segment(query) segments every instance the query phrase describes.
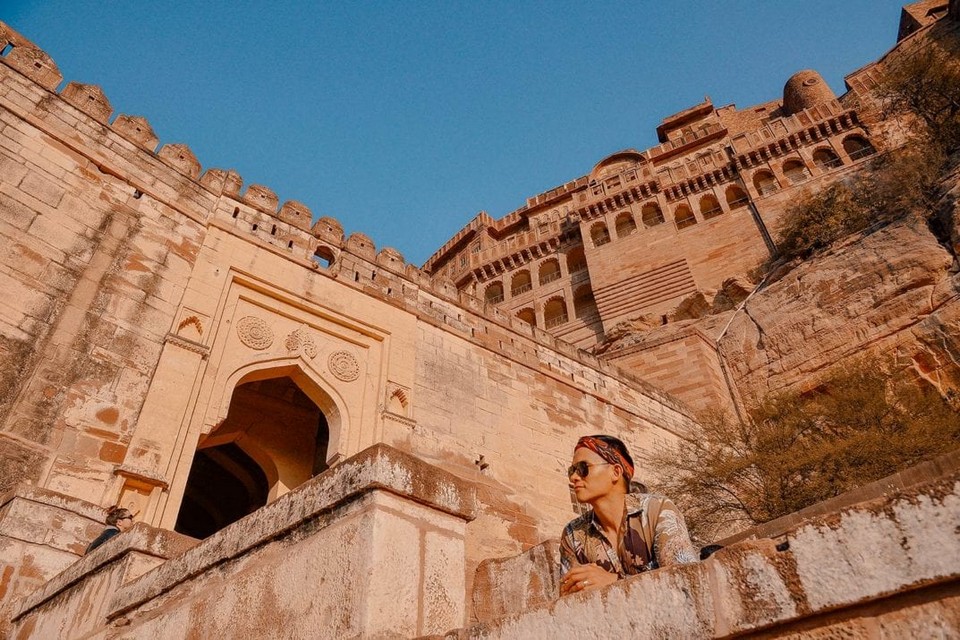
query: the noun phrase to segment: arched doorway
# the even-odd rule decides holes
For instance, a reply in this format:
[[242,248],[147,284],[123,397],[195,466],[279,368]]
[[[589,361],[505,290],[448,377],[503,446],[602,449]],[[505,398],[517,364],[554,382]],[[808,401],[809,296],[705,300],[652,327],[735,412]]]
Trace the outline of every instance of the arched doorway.
[[330,431],[326,416],[311,398],[288,376],[244,382],[234,389],[226,418],[219,427],[200,441],[189,474],[175,528],[178,532],[200,538],[208,536],[300,485],[327,468],[327,453]]

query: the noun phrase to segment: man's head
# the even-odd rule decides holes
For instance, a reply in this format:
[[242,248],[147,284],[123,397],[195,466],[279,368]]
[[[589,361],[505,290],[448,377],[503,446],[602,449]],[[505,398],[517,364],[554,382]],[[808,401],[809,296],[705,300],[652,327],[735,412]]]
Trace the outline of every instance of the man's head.
[[106,519],[106,524],[117,527],[121,531],[127,531],[133,524],[133,514],[128,510],[121,507],[113,506],[108,511]]
[[629,491],[629,484],[634,472],[634,463],[625,445],[617,438],[605,435],[594,435],[581,438],[575,448],[571,467],[568,471],[569,484],[574,490],[578,501],[588,503],[614,492],[625,493]]

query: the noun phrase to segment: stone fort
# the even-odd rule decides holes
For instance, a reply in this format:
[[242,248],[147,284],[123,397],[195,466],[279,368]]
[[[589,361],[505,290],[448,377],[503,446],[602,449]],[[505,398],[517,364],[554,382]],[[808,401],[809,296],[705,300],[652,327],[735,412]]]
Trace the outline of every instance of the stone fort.
[[[954,295],[935,282],[911,288],[896,281],[896,311],[875,300],[861,330],[814,339],[821,348],[758,355],[756,332],[778,340],[743,308],[755,287],[749,272],[776,254],[778,221],[797,196],[868,170],[872,158],[903,143],[902,125],[883,117],[871,95],[889,59],[915,46],[957,36],[960,3],[925,0],[904,7],[897,42],[886,56],[846,76],[847,93],[837,97],[815,71],[805,69],[787,80],[781,97],[745,109],[706,100],[661,121],[653,149],[620,151],[598,162],[587,174],[538,195],[498,221],[481,212],[419,268],[333,220],[223,169],[203,168],[186,144],[163,144],[144,117],[115,113],[99,86],[64,80],[52,59],[32,41],[0,22],[0,493],[0,629],[16,638],[228,637],[238,633],[275,637],[607,637],[714,637],[864,633],[876,637],[960,633],[960,492],[955,461],[902,481],[902,491],[731,546],[704,563],[636,576],[596,593],[556,600],[556,536],[575,511],[563,471],[577,436],[603,431],[623,438],[637,457],[695,435],[697,410],[737,407],[748,390],[803,384],[804,376],[869,344],[897,350],[937,385],[956,379],[955,365],[923,346],[959,316]],[[952,261],[935,241],[896,227],[891,243],[923,262],[896,274],[947,274]],[[104,508],[118,503],[137,513],[137,526],[85,557],[82,551],[103,527]],[[855,282],[836,303],[848,306],[863,287]],[[866,546],[884,561],[883,570],[861,553]],[[787,333],[799,325],[780,317],[773,323]]]

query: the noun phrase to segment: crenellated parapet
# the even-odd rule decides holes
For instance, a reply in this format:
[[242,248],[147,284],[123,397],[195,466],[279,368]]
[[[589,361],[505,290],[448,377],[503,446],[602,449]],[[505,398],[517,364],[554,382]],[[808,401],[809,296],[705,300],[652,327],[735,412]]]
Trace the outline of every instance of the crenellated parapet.
[[96,85],[71,82],[61,91],[61,97],[67,102],[102,124],[107,124],[113,112],[112,106],[100,87]]
[[158,156],[168,164],[172,166],[182,173],[194,179],[198,179],[200,175],[201,166],[196,157],[187,145],[183,144],[166,144],[158,151]]
[[121,114],[114,121],[111,126],[113,130],[130,140],[134,142],[147,151],[152,152],[155,150],[159,142],[159,138],[154,132],[147,119],[141,116],[133,116]]
[[12,47],[3,59],[15,69],[49,91],[55,91],[56,87],[62,82],[63,77],[54,61],[41,49],[4,23],[0,21],[0,51]]

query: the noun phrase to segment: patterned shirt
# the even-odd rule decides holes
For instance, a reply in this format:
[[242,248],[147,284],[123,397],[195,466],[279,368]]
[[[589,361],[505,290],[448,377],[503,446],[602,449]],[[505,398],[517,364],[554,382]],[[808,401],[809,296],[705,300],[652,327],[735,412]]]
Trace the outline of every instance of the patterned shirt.
[[568,523],[563,532],[560,545],[561,565],[561,574],[565,575],[574,565],[595,563],[606,571],[617,574],[620,578],[660,567],[696,562],[698,557],[691,542],[682,515],[672,502],[665,497],[643,493],[626,494],[625,522],[621,524],[617,550],[613,549],[596,521],[592,510]]

